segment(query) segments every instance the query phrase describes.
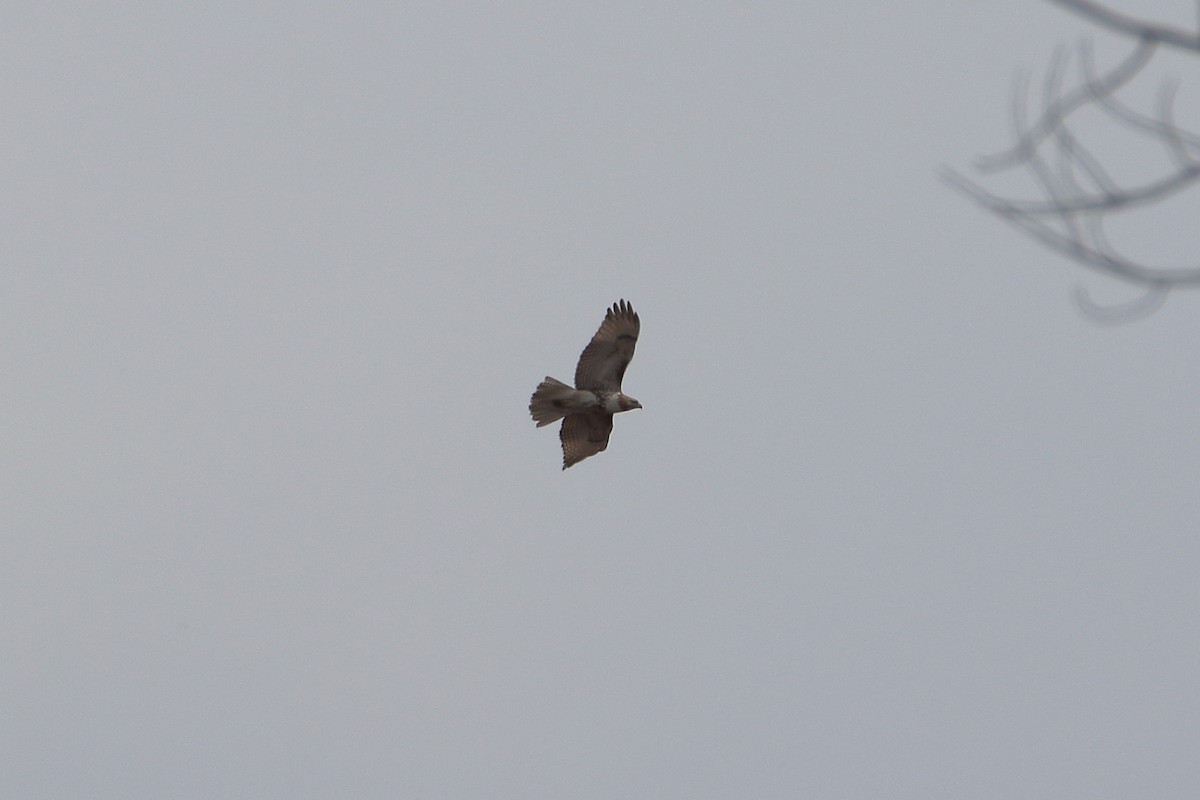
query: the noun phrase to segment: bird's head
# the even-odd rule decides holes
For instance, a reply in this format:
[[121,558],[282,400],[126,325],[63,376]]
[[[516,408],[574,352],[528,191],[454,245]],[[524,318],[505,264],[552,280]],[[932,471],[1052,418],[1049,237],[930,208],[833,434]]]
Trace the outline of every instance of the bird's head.
[[623,394],[621,394],[619,398],[619,403],[621,411],[626,411],[634,409],[641,409],[642,406],[638,400]]

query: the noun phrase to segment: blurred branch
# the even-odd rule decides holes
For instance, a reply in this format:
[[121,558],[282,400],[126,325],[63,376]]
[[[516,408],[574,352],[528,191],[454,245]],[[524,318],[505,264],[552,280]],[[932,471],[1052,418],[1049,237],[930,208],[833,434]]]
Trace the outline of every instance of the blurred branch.
[[1115,32],[1134,38],[1200,52],[1200,35],[1168,26],[1159,25],[1149,21],[1120,14],[1098,3],[1087,0],[1048,0],[1052,3],[1072,11]]
[[[1154,115],[1142,113],[1121,100],[1118,93],[1141,75],[1163,44],[1200,53],[1200,35],[1119,14],[1091,0],[1050,0],[1109,29],[1135,39],[1134,48],[1111,69],[1097,71],[1089,44],[1081,44],[1078,56],[1080,80],[1064,91],[1071,59],[1062,48],[1057,51],[1043,79],[1039,114],[1031,121],[1025,120],[1030,91],[1025,81],[1018,81],[1012,105],[1015,144],[1000,153],[978,159],[973,167],[983,176],[1023,169],[1035,183],[1041,198],[1015,198],[996,193],[951,168],[943,171],[944,179],[984,208],[1051,249],[1097,271],[1143,287],[1145,293],[1131,303],[1109,308],[1099,306],[1082,290],[1075,296],[1080,309],[1098,321],[1120,321],[1154,311],[1173,287],[1200,286],[1200,262],[1183,267],[1160,266],[1118,252],[1105,233],[1107,220],[1125,212],[1156,207],[1179,193],[1200,186],[1200,135],[1178,127],[1174,110],[1176,83],[1163,85]],[[1139,182],[1117,180],[1103,162],[1077,135],[1081,112],[1091,109],[1145,141],[1162,147],[1170,162],[1164,172]]]

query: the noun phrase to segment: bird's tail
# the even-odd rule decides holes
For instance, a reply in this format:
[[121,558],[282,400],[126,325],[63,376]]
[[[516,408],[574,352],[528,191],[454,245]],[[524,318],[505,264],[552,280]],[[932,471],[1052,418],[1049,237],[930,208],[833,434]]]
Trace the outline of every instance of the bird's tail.
[[575,391],[572,387],[548,376],[539,384],[531,398],[529,410],[538,427],[548,425],[562,418],[572,411],[565,406],[567,401],[574,397]]

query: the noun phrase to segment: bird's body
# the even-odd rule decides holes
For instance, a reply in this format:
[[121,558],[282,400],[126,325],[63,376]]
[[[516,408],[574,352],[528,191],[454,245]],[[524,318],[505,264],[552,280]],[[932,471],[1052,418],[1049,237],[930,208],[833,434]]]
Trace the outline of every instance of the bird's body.
[[642,407],[640,403],[621,392],[621,382],[626,368],[633,355],[640,328],[640,320],[629,304],[622,300],[609,309],[601,326],[581,355],[575,373],[575,388],[548,376],[537,388],[531,397],[530,412],[539,428],[563,418],[560,436],[564,454],[563,469],[606,449],[614,414]]
[[539,428],[545,426],[573,413],[602,412],[612,414],[641,407],[636,401],[618,391],[593,391],[585,389],[575,389],[548,376],[539,386],[531,401],[531,412]]

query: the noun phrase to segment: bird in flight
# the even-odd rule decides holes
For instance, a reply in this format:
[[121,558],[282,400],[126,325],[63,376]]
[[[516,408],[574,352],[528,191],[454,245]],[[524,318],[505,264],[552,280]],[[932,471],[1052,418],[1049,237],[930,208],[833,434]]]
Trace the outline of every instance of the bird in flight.
[[560,439],[562,445],[564,470],[582,460],[606,449],[613,424],[613,414],[643,407],[639,402],[621,392],[621,382],[626,369],[633,356],[640,327],[640,321],[632,306],[622,299],[606,311],[605,319],[582,353],[576,368],[574,388],[549,376],[539,384],[531,398],[529,409],[539,428],[561,419]]

